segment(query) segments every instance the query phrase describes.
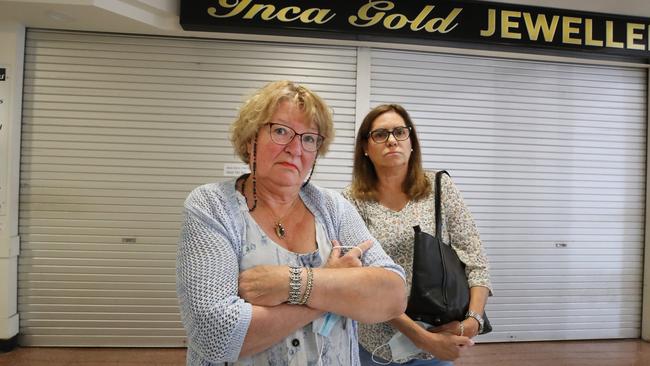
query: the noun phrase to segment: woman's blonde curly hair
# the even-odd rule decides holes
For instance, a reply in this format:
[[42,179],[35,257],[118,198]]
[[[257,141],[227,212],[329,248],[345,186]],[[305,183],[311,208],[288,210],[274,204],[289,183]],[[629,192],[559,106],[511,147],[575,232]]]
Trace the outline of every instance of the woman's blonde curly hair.
[[252,142],[261,127],[269,122],[281,102],[290,101],[301,109],[309,119],[317,125],[319,133],[324,136],[324,140],[318,151],[319,154],[325,154],[328,150],[330,144],[334,137],[334,129],[331,110],[323,100],[306,87],[286,80],[269,83],[257,91],[244,103],[240,110],[237,118],[231,127],[231,141],[236,152],[247,165],[250,161],[247,144]]

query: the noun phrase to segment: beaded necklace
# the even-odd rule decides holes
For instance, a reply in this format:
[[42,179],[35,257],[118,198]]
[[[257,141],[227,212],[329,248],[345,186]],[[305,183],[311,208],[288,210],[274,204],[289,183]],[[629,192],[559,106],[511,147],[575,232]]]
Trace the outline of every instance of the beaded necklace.
[[[299,194],[294,200],[290,207],[282,217],[278,218],[270,209],[268,210],[274,218],[274,233],[281,239],[285,239],[287,232],[285,225],[282,223],[287,216],[292,212],[300,198]],[[242,193],[245,199],[247,207],[249,207],[248,199],[245,193],[245,188],[248,180],[249,174],[242,183]],[[249,209],[249,211],[253,211],[257,206],[257,197],[255,183],[253,189],[254,204],[252,209]]]

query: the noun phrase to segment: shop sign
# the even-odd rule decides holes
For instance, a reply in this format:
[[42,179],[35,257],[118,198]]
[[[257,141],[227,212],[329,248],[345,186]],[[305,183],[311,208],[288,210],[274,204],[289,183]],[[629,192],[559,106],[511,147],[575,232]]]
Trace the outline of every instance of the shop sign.
[[250,33],[387,42],[400,42],[439,45],[444,41],[470,43],[476,46],[491,44],[598,52],[625,56],[650,57],[650,18],[646,18],[477,1],[395,1],[351,0],[342,1],[322,0],[181,0],[180,23],[184,30],[195,31]]

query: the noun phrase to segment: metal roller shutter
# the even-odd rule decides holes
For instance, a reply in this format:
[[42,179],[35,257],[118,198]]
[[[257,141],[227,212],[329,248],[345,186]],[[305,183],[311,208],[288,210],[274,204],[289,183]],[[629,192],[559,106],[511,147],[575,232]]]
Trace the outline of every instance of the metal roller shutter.
[[634,338],[640,336],[644,233],[647,100],[646,70],[638,69],[497,59],[375,49],[371,53],[371,106],[381,103],[400,103],[410,111],[421,137],[426,168],[449,170],[473,213],[492,264],[492,277],[496,295],[489,300],[487,310],[495,328],[494,333],[478,338],[485,341],[584,339],[601,338]]
[[185,336],[179,321],[174,288],[175,247],[183,198],[195,185],[225,179],[224,169],[239,162],[232,152],[226,131],[244,97],[268,81],[287,78],[306,83],[324,97],[334,109],[337,137],[328,156],[321,159],[313,180],[326,187],[341,188],[349,181],[355,118],[369,104],[401,102],[415,119],[422,140],[426,168],[449,168],[474,214],[490,257],[496,294],[487,306],[496,331],[478,339],[488,341],[559,339],[618,338],[639,337],[645,195],[647,76],[644,70],[371,49],[92,34],[30,30],[27,36],[24,95],[20,214],[22,245],[19,267],[19,307],[23,345],[182,346]]
[[183,201],[192,188],[204,183],[225,179],[224,167],[239,163],[230,144],[228,129],[245,97],[267,82],[286,78],[308,85],[326,99],[335,112],[337,136],[328,156],[320,159],[313,180],[324,187],[341,188],[349,180],[354,131],[356,64],[356,49],[349,48],[93,34],[30,30],[27,35],[24,92],[20,209],[21,254],[19,261],[19,301],[21,345],[183,346],[185,334],[180,323],[175,292],[175,266],[176,244]]

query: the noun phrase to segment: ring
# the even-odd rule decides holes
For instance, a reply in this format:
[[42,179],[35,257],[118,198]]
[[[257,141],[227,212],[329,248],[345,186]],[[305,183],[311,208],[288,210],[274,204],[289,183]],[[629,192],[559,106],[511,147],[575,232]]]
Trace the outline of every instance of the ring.
[[362,249],[357,246],[354,246],[350,249],[357,249],[360,253],[359,258],[361,258],[362,257],[364,252],[363,251]]

